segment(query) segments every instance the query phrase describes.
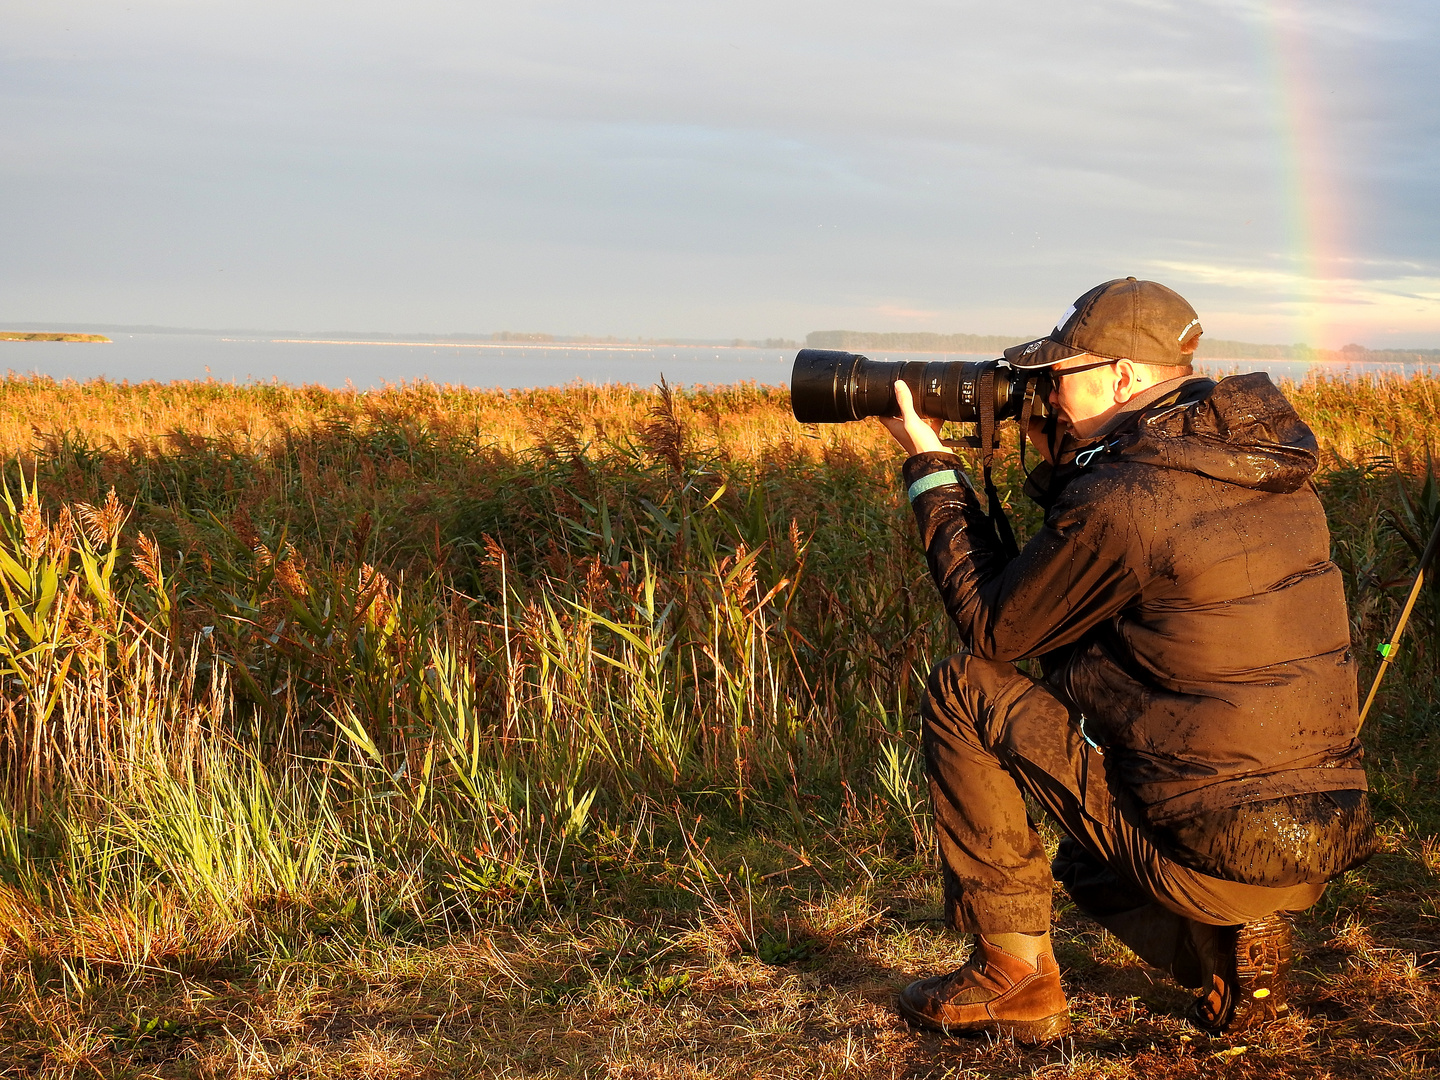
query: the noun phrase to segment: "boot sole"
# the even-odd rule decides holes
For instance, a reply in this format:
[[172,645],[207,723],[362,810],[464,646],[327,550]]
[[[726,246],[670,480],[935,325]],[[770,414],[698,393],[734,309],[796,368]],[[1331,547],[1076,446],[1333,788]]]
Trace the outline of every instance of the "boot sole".
[[1055,1014],[1049,1017],[1030,1021],[995,1019],[965,1024],[946,1024],[912,1010],[902,998],[898,1004],[899,1011],[904,1019],[916,1026],[948,1036],[963,1036],[970,1037],[988,1034],[1010,1035],[1018,1042],[1033,1044],[1051,1041],[1063,1037],[1073,1030],[1068,1012]]
[[1286,1016],[1290,1010],[1287,999],[1288,979],[1293,960],[1293,947],[1290,927],[1283,915],[1276,914],[1240,928],[1234,947],[1234,972],[1227,982],[1230,998],[1225,1014],[1219,1022],[1203,1013],[1201,998],[1193,1002],[1186,1015],[1191,1024],[1210,1035],[1233,1034],[1260,1027]]
[[1286,992],[1293,959],[1293,948],[1290,927],[1282,916],[1273,916],[1242,929],[1237,941],[1235,1010],[1227,1030],[1237,1033],[1281,1018],[1289,1012]]

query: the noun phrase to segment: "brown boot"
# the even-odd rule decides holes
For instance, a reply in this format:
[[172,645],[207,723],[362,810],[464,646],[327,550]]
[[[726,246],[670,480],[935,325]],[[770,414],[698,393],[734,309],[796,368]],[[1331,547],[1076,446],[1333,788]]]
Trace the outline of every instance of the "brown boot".
[[951,974],[913,982],[899,995],[899,1011],[911,1023],[949,1035],[991,1032],[1011,1035],[1023,1042],[1042,1042],[1062,1036],[1071,1030],[1068,1007],[1061,985],[1058,966],[1052,954],[1041,955],[1034,965],[993,945],[978,942],[967,964]]
[[1274,913],[1259,920],[1223,931],[1222,945],[1210,976],[1210,990],[1192,1002],[1189,1018],[1193,1025],[1210,1034],[1242,1032],[1283,1017],[1289,1012],[1287,993],[1293,951],[1290,924],[1282,913]]

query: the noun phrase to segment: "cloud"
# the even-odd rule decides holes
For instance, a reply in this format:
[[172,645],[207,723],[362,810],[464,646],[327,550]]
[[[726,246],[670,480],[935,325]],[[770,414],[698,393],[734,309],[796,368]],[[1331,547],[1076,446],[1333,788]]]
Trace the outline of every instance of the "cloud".
[[[1338,339],[1389,339],[1399,326],[1440,326],[1440,274],[1416,274],[1314,277],[1296,270],[1250,266],[1156,261],[1153,268],[1181,287],[1190,284],[1217,287],[1218,308],[1206,315],[1207,326],[1216,318],[1253,326],[1288,322],[1292,328],[1324,334],[1327,345]],[[1370,261],[1370,268],[1394,265]]]
[[[938,329],[1028,333],[1090,284],[1148,267],[1186,277],[1198,296],[1287,341],[1308,316],[1294,301],[1315,291],[1268,275],[1295,274],[1296,177],[1334,196],[1325,225],[1349,260],[1440,266],[1440,78],[1432,63],[1440,17],[1432,5],[1400,0],[1375,11],[1337,0],[1282,5],[1256,0],[1042,0],[1010,6],[953,0],[878,5],[838,0],[482,4],[457,1],[183,3],[55,0],[0,9],[0,318],[452,330],[529,326],[559,332],[771,336],[872,319],[921,320]],[[1395,314],[1386,331],[1440,344],[1440,320],[1389,296],[1430,294],[1401,273],[1334,292]],[[1300,126],[1320,134],[1311,153],[1295,139]]]
[[944,315],[941,311],[911,308],[899,305],[883,304],[870,309],[868,313],[886,325],[901,324],[910,324],[929,325]]

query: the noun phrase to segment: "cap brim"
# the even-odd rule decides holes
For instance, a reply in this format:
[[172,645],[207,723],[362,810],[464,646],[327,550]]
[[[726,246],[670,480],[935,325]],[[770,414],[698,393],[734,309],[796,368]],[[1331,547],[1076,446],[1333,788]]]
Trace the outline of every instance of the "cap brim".
[[1006,349],[1003,353],[1004,358],[1013,366],[1021,368],[1045,368],[1077,356],[1085,355],[1085,350],[1060,343],[1049,337],[1045,337]]

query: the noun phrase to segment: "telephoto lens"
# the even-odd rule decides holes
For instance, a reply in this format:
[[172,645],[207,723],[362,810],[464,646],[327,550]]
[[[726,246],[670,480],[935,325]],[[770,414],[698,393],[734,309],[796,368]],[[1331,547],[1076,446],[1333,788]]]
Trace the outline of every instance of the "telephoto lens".
[[840,423],[875,416],[900,416],[893,383],[901,380],[909,386],[917,412],[922,416],[958,422],[978,422],[986,389],[993,397],[995,421],[1020,416],[1025,391],[1026,375],[1004,361],[916,361],[876,362],[862,355],[839,351],[805,349],[796,354],[791,381],[792,411],[801,423]]

